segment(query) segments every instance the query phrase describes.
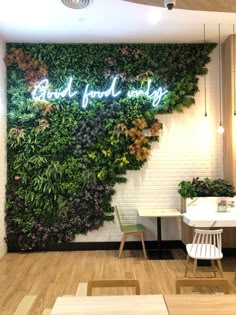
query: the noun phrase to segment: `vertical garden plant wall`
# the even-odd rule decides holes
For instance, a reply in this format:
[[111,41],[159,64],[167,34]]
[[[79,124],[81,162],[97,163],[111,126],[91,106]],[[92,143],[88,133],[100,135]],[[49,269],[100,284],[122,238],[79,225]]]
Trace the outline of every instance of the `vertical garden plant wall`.
[[[77,44],[71,45],[41,44],[8,44],[6,57],[7,71],[8,117],[8,169],[6,215],[7,229],[7,245],[22,250],[44,248],[50,245],[72,241],[76,235],[100,228],[105,220],[113,220],[113,210],[110,204],[114,185],[126,181],[126,170],[139,170],[147,159],[150,153],[152,141],[159,141],[159,131],[162,127],[160,114],[176,111],[180,112],[194,104],[194,96],[198,89],[198,76],[206,74],[206,65],[210,60],[209,56],[216,44]],[[149,129],[149,136],[145,136],[144,129]]]

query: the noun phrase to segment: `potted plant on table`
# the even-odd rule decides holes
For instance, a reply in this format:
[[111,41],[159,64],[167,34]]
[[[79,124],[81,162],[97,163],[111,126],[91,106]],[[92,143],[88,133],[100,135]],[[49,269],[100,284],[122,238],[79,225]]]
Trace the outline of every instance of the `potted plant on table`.
[[[187,207],[193,205],[199,198],[203,197],[207,197],[214,198],[214,202],[217,204],[220,198],[230,197],[234,197],[236,194],[234,186],[226,180],[218,178],[219,179],[213,179],[205,178],[202,180],[199,179],[199,177],[195,177],[190,181],[181,181],[178,186],[179,187],[178,191],[182,198],[181,201],[181,207],[183,212],[185,212]],[[232,201],[231,205],[234,206],[234,204]]]

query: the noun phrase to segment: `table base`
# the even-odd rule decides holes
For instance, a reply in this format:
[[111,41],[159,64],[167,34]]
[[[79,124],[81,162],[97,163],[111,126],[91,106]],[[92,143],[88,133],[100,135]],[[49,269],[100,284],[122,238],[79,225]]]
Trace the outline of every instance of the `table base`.
[[151,260],[173,260],[174,258],[171,252],[171,251],[163,249],[159,249],[161,250],[149,250],[147,251],[148,257]]

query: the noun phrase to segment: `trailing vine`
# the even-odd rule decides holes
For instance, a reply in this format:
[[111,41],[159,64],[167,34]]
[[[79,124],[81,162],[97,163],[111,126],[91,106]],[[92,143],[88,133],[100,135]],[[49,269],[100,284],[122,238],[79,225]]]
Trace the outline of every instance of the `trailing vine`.
[[[8,44],[6,57],[8,88],[8,170],[6,216],[7,228],[7,243],[9,247],[24,250],[44,248],[50,245],[72,241],[76,234],[85,234],[101,227],[104,221],[113,220],[113,210],[111,203],[115,183],[125,183],[127,170],[139,170],[146,161],[151,151],[151,143],[159,140],[159,133],[163,125],[156,115],[163,113],[182,112],[194,103],[194,96],[198,89],[198,76],[206,74],[207,70],[205,66],[210,60],[209,56],[216,44],[167,45],[153,44],[89,44],[67,45],[41,44]],[[51,96],[33,100],[32,94],[37,84],[43,79],[47,87],[39,89],[40,93]],[[81,91],[88,90],[88,95],[82,97]],[[101,90],[105,92],[97,98]],[[61,97],[64,92],[68,97]],[[150,137],[145,132],[148,128]]]

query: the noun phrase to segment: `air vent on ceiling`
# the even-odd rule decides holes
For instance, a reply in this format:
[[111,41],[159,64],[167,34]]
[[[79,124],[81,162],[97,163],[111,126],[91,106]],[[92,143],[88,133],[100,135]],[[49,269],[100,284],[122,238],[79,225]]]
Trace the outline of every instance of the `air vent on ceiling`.
[[75,9],[82,9],[86,7],[91,4],[92,0],[62,0],[62,3],[68,7]]

